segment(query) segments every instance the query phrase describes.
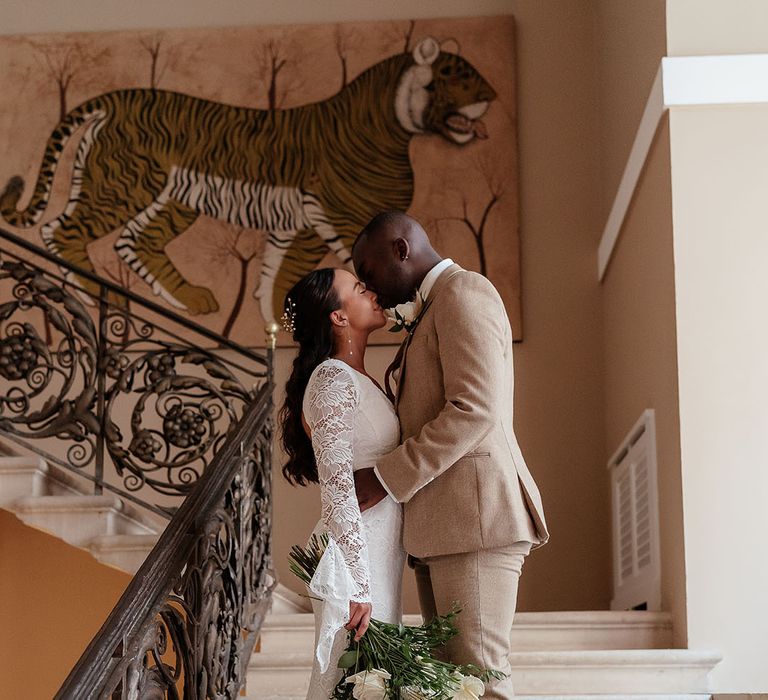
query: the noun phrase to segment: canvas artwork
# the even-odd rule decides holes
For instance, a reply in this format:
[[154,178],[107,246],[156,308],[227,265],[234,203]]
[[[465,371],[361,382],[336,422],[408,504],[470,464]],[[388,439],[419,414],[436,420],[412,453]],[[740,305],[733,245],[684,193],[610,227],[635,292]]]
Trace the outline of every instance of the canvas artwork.
[[[265,321],[280,319],[285,295],[297,279],[318,266],[351,266],[350,249],[359,230],[378,210],[403,209],[423,223],[439,253],[487,276],[500,289],[517,340],[522,339],[518,210],[514,33],[512,17],[494,17],[319,25],[26,36],[0,38],[0,225],[70,262],[129,288],[245,346],[263,346]],[[381,330],[373,342],[400,342],[398,337]],[[72,279],[88,289],[88,280]]]

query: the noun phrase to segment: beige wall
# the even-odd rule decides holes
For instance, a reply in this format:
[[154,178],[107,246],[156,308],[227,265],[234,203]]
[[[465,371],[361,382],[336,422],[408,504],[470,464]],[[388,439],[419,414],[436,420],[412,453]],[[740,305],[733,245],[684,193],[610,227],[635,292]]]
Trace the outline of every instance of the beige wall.
[[589,2],[542,2],[511,3],[518,25],[519,126],[523,301],[526,340],[515,347],[516,395],[515,427],[525,456],[541,488],[552,536],[549,544],[528,558],[519,596],[521,610],[606,609],[610,598],[608,500],[603,464],[602,337],[599,290],[594,270],[598,231],[595,203],[597,199],[599,134],[596,113],[598,95],[595,72],[594,19]]
[[[685,646],[685,573],[682,529],[674,294],[674,272],[672,256],[672,217],[668,127],[665,122],[656,138],[601,287],[605,346],[605,461],[614,452],[646,407],[655,409],[656,417],[663,609],[673,613],[675,646]],[[601,153],[601,225],[605,224],[654,79],[666,49],[666,2],[657,0],[632,3],[603,0],[596,5],[599,50]]]
[[668,52],[670,56],[720,54],[759,53],[768,51],[768,4],[763,0],[667,0]]
[[605,385],[606,455],[612,455],[645,408],[654,408],[656,416],[659,510],[659,526],[661,545],[662,608],[673,613],[674,646],[684,647],[686,640],[685,591],[685,566],[683,544],[675,317],[674,272],[672,253],[672,235],[669,130],[665,120],[655,143],[603,283],[603,299],[605,342]]
[[639,2],[627,2],[612,0],[599,0],[594,3],[596,19],[596,37],[600,98],[599,124],[600,134],[599,140],[601,169],[600,190],[601,197],[600,224],[603,225],[607,217],[623,171],[653,82],[661,60],[666,52],[666,0],[643,0]]
[[[588,0],[427,0],[417,3],[401,0],[383,4],[369,0],[322,2],[205,2],[192,0],[183,4],[140,1],[128,4],[102,1],[6,0],[2,33],[291,22],[304,22],[514,13],[517,20],[521,221],[525,342],[516,346],[516,428],[525,456],[540,485],[552,533],[551,543],[528,559],[520,593],[521,610],[606,609],[610,598],[609,528],[603,390],[603,342],[601,294],[595,275],[595,253],[602,221],[598,214],[600,130],[598,119],[597,36],[593,3]],[[305,538],[318,514],[316,492],[291,489],[275,478],[275,548],[277,569],[289,584],[284,558],[288,546]],[[371,369],[380,374],[392,350],[371,350]],[[410,583],[406,594],[406,609],[415,610],[416,604]],[[279,378],[283,378],[290,358],[281,353]]]
[[119,598],[130,580],[128,575],[99,563],[90,555],[51,536],[28,527],[7,511],[0,510],[0,696],[4,698],[24,698],[30,700],[49,700],[58,689]]
[[[691,649],[720,649],[726,658],[715,670],[713,690],[724,692],[766,692],[768,685],[765,651],[768,647],[768,563],[764,555],[768,516],[764,501],[768,491],[765,404],[768,382],[764,349],[768,336],[765,318],[768,210],[768,143],[765,138],[768,105],[735,105],[727,107],[673,108],[670,114],[670,132],[677,317],[682,477],[686,569],[687,635]],[[756,0],[668,0],[668,42],[670,55],[768,52],[768,3]]]
[[720,649],[726,658],[715,670],[713,690],[725,692],[759,692],[768,690],[768,668],[765,663],[768,646],[768,562],[765,539],[768,528],[768,484],[765,398],[768,393],[766,301],[768,297],[768,197],[768,142],[765,138],[768,105],[672,109],[670,116],[676,286],[681,448],[685,542],[688,646],[697,649]]

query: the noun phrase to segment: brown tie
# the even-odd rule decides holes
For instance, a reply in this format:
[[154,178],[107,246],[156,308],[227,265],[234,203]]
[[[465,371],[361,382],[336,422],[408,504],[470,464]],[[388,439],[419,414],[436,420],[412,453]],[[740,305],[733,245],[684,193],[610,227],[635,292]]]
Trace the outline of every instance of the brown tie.
[[399,367],[402,361],[408,338],[407,336],[401,344],[393,360],[387,368],[385,372],[384,382],[386,395],[394,404],[395,401],[395,394],[390,385],[390,381],[392,374],[397,367]]

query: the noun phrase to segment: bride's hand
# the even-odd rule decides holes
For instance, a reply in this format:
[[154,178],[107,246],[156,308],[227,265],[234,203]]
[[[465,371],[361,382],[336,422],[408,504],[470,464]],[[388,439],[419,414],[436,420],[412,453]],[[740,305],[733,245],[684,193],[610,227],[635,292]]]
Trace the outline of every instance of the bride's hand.
[[372,604],[350,601],[350,621],[345,625],[345,629],[349,630],[356,629],[355,639],[356,643],[364,635],[368,628],[372,613]]

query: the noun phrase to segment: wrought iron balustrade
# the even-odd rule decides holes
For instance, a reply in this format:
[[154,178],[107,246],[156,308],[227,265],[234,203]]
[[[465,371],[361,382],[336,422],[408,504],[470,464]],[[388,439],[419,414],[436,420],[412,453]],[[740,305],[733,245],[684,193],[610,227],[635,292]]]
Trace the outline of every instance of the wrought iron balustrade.
[[[113,283],[71,265],[10,232],[0,230],[0,437],[16,442],[92,482],[95,494],[107,489],[167,517],[175,502],[187,495],[262,384],[269,382],[270,361],[266,353],[258,354]],[[75,274],[94,283],[97,295],[73,282]]]
[[274,577],[270,572],[271,486],[270,476],[271,424],[271,386],[264,385],[169,524],[157,544],[57,694],[54,700],[171,700],[235,700],[245,681],[248,662],[268,607]]
[[[121,287],[68,264],[18,236],[0,229],[0,436],[20,444],[92,482],[95,493],[107,489],[171,519],[157,543],[55,697],[62,700],[233,699],[245,682],[247,665],[271,598],[271,466],[275,323],[267,329],[267,352],[258,354]],[[74,283],[72,274],[89,279],[98,295]]]

